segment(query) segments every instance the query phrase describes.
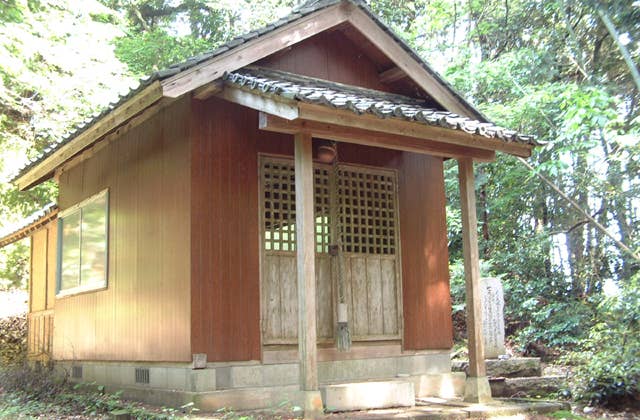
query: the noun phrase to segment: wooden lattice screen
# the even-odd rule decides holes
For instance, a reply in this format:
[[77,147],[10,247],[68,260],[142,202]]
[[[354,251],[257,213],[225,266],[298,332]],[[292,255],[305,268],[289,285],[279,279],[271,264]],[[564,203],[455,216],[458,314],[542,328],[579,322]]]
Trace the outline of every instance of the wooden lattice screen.
[[[334,229],[341,233],[340,238],[343,253],[345,291],[354,340],[387,340],[400,338],[400,308],[397,216],[397,186],[396,173],[390,170],[342,164],[337,167],[317,164],[314,169],[315,227],[316,238],[317,322],[319,340],[332,341],[337,300],[337,259],[329,254]],[[295,252],[296,248],[295,180],[293,160],[262,156],[261,162],[261,195],[264,262],[263,263],[262,308],[264,344],[294,344],[297,336],[297,293]],[[338,220],[332,221],[331,214]],[[332,183],[333,176],[338,179]]]

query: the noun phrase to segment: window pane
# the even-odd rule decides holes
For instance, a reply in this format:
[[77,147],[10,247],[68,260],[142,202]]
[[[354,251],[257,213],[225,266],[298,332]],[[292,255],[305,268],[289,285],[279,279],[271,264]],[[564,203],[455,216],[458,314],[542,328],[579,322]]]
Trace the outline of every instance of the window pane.
[[80,211],[77,212],[69,215],[60,220],[61,225],[62,239],[61,263],[60,272],[60,291],[78,286],[79,282],[80,264]]
[[81,285],[96,284],[104,284],[106,276],[106,263],[107,249],[106,226],[107,222],[106,207],[106,194],[104,194],[97,199],[85,205],[82,210],[81,275]]

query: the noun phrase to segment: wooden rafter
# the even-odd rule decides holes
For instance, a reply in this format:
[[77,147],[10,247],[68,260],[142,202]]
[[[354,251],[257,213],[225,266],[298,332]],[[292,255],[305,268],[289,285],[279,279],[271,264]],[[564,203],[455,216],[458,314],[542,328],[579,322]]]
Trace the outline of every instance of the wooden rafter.
[[392,83],[407,77],[407,75],[401,68],[397,67],[393,67],[389,69],[380,73],[379,76],[380,82],[386,84]]

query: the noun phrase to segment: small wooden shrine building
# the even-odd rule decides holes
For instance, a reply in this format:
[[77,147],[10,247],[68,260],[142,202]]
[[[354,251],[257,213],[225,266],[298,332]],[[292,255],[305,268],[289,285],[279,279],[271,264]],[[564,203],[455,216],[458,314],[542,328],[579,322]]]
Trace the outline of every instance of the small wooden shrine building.
[[[30,313],[31,346],[47,343],[46,353],[77,380],[95,381],[137,397],[166,403],[194,401],[202,407],[263,408],[287,399],[301,403],[310,414],[324,406],[335,408],[335,384],[351,383],[352,396],[375,391],[375,402],[353,402],[353,406],[374,406],[399,385],[407,394],[452,396],[464,392],[470,401],[490,398],[480,337],[478,284],[479,278],[473,161],[492,161],[497,150],[526,158],[534,146],[533,139],[491,124],[444,81],[359,0],[308,1],[283,20],[235,39],[218,49],[152,75],[128,95],[65,138],[22,170],[14,181],[23,191],[53,177],[59,185],[57,216],[39,224],[32,235],[32,297],[43,295]],[[443,168],[444,159],[458,160],[463,223],[470,352],[470,378],[450,373],[452,333]],[[349,332],[350,342],[338,349],[336,335],[344,339]]]

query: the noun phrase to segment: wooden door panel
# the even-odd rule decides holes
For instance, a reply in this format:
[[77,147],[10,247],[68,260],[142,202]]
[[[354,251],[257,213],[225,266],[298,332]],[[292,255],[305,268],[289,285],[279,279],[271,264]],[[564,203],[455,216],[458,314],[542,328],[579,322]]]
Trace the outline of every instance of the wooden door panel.
[[[348,320],[352,339],[356,341],[401,339],[400,310],[400,277],[397,247],[397,182],[395,172],[340,164],[337,177],[341,180],[336,185],[338,200],[334,200],[339,211],[333,213],[330,208],[330,179],[332,167],[318,164],[315,169],[316,237],[316,258],[317,332],[319,341],[331,341],[334,334],[341,276],[343,276],[344,299],[347,304]],[[297,340],[297,291],[295,237],[295,207],[293,162],[287,159],[263,157],[261,161],[261,207],[263,260],[262,275],[262,316],[264,344],[295,344]],[[332,229],[341,232],[342,253],[332,256],[328,254]],[[339,217],[339,222],[331,224],[331,213]],[[345,273],[340,273],[340,259]]]

